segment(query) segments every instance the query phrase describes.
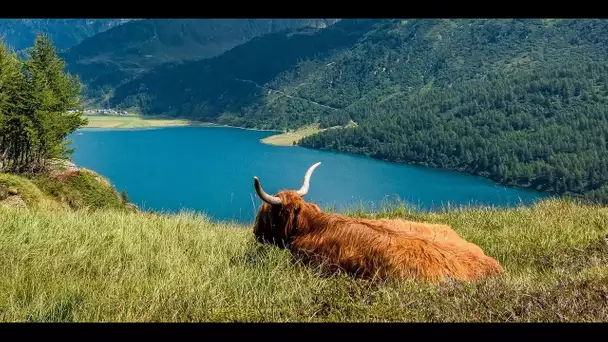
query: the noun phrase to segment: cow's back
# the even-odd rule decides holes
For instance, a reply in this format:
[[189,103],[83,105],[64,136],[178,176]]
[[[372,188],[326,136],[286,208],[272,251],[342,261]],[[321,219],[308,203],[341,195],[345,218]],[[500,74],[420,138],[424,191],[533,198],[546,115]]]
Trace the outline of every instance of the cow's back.
[[402,220],[371,220],[351,219],[335,216],[336,219],[312,220],[311,224],[313,229],[295,239],[291,247],[292,251],[310,261],[324,264],[332,269],[340,269],[366,277],[374,276],[387,277],[396,276],[408,278],[412,277],[425,280],[437,280],[449,277],[464,280],[473,280],[488,275],[501,273],[502,269],[496,260],[484,254],[478,247],[463,240],[447,226],[418,224]]
[[435,224],[398,219],[381,219],[377,221],[389,228],[392,229],[404,231],[409,231],[419,233],[429,238],[430,240],[445,243],[450,243],[478,254],[485,255],[484,251],[480,247],[473,243],[469,242],[464,239],[448,225],[442,224]]

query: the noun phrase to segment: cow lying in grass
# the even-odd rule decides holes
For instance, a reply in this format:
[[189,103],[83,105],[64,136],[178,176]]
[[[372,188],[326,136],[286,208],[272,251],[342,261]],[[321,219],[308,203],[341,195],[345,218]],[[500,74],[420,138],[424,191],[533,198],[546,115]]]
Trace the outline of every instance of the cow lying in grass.
[[477,246],[464,240],[448,226],[420,223],[401,220],[382,220],[356,219],[337,214],[324,213],[316,204],[305,202],[302,198],[308,193],[310,178],[315,168],[321,163],[316,163],[307,170],[302,186],[298,191],[284,190],[273,196],[266,193],[262,188],[258,178],[254,176],[254,186],[257,194],[264,202],[258,212],[253,231],[258,242],[275,244],[281,248],[286,248],[297,258],[309,264],[320,265],[332,272],[340,270],[366,278],[415,278],[423,281],[432,282],[449,279],[472,281],[502,273],[503,269],[496,260],[488,256]]

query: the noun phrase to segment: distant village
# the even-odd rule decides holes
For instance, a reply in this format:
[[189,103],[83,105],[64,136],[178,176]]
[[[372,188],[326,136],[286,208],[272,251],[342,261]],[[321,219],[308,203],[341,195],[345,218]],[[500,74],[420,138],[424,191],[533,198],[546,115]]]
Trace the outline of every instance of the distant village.
[[[120,116],[125,116],[129,114],[128,112],[123,110],[107,109],[86,109],[82,112],[86,115],[99,115]],[[73,110],[67,111],[71,113],[76,112]]]

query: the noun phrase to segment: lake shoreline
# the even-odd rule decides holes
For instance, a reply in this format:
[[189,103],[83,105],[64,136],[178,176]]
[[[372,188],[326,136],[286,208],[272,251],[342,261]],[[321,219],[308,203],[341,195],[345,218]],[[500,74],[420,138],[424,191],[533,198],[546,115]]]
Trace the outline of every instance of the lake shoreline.
[[[325,130],[311,125],[302,127],[293,131],[285,132],[277,130],[250,128],[207,122],[174,118],[160,117],[130,116],[133,118],[148,122],[150,126],[126,127],[110,127],[94,126],[88,125],[82,128],[90,128],[104,130],[133,130],[184,127],[204,127],[229,128],[249,131],[268,132],[277,133],[258,140],[261,144],[280,147],[299,147],[310,148],[299,145],[299,142],[302,138],[319,133]],[[439,167],[427,164],[407,161],[395,161],[377,158],[364,154],[334,151],[334,150],[322,148],[317,149],[313,148],[312,149],[337,153],[348,154],[365,157],[384,162],[395,164],[415,166],[432,169],[460,173],[483,178],[503,187],[524,190],[554,196],[563,196],[581,198],[581,194],[569,193],[560,194],[553,191],[535,188],[532,186],[502,182],[478,173],[470,172],[465,169]],[[122,117],[106,116],[110,118],[124,118]]]
[[306,125],[294,130],[286,131],[269,129],[249,128],[216,123],[160,116],[150,116],[134,115],[124,116],[86,115],[85,117],[89,120],[88,124],[80,129],[94,129],[111,130],[113,129],[128,130],[179,127],[219,127],[262,132],[270,132],[277,133],[259,140],[261,143],[274,146],[281,146],[285,147],[298,146],[299,141],[304,138],[321,132],[328,129],[341,128],[341,126],[322,129],[315,125]]
[[260,140],[262,143],[277,146],[291,146],[289,145],[283,145],[262,141],[268,138],[289,134],[279,130],[263,129],[241,127],[215,123],[184,119],[162,117],[128,116],[96,116],[90,115],[84,117],[90,120],[87,125],[79,128],[78,131],[90,129],[101,130],[130,130],[153,129],[165,128],[186,127],[230,128],[251,131],[277,133],[273,135]]
[[365,154],[343,151],[337,151],[332,149],[322,148],[316,148],[296,145],[300,147],[315,150],[368,158],[374,160],[397,165],[406,165],[426,169],[438,170],[450,173],[457,173],[477,177],[491,182],[498,186],[500,186],[508,189],[523,190],[528,192],[542,194],[548,197],[560,197],[578,199],[585,202],[594,202],[590,199],[586,198],[583,194],[572,192],[558,193],[552,190],[534,188],[532,184],[527,186],[522,184],[502,182],[487,176],[483,173],[471,172],[464,168],[449,168],[436,166],[429,164],[410,161],[398,161],[387,159],[377,158],[373,156]]

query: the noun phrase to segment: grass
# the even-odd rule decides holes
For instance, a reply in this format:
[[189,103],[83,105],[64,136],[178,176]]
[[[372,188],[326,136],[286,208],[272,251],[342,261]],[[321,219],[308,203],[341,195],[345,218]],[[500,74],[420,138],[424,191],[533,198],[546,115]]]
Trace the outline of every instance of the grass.
[[[35,174],[21,175],[0,173],[0,206],[17,206],[26,207],[32,210],[94,210],[104,209],[121,210],[129,209],[122,197],[108,180],[93,171],[82,168],[68,169],[59,162],[58,166],[52,167],[46,172]],[[17,195],[9,196],[7,189],[13,189],[17,191]]]
[[263,143],[271,145],[280,146],[293,146],[299,143],[300,140],[306,137],[319,133],[328,129],[336,129],[356,126],[356,123],[352,122],[344,126],[336,126],[328,128],[322,129],[319,126],[319,124],[313,124],[304,126],[297,129],[293,131],[289,131],[284,133],[271,136],[265,138],[261,140]]
[[[49,196],[41,191],[39,187],[30,179],[15,175],[12,174],[0,173],[0,187],[13,188],[17,190],[19,194],[19,197],[24,203],[28,207],[36,209],[40,208],[55,209],[61,206]],[[0,204],[10,204],[7,199],[0,200]]]
[[61,203],[66,204],[69,208],[76,209],[94,208],[97,209],[125,209],[124,204],[119,194],[111,184],[94,172],[85,169],[81,169],[71,176],[60,180],[44,175],[38,175],[32,180],[42,191]]
[[261,141],[266,144],[278,146],[292,146],[296,144],[303,138],[323,131],[324,130],[320,129],[318,124],[314,124],[316,125],[312,125],[301,127],[296,130],[270,136],[263,139]]
[[89,115],[84,117],[89,121],[86,127],[91,128],[134,128],[157,127],[186,126],[194,124],[188,120],[150,117],[132,116],[113,116]]
[[465,238],[480,245],[486,252],[499,260],[507,270],[504,276],[474,284],[453,283],[434,286],[420,284],[413,281],[381,283],[350,279],[346,276],[322,277],[315,270],[292,264],[288,252],[255,243],[249,226],[214,222],[205,217],[192,214],[166,215],[128,212],[102,209],[93,211],[55,211],[0,207],[0,321],[279,321],[459,321],[608,321],[608,209],[564,200],[548,199],[534,206],[509,209],[470,208],[448,210],[429,214],[416,212],[400,206],[388,207],[376,213],[350,212],[352,216],[381,217],[399,217],[449,223]]
[[[134,128],[159,127],[192,126],[215,127],[233,127],[209,122],[199,122],[181,119],[135,115],[119,116],[90,115],[83,116],[88,120],[88,124],[84,127],[89,128],[133,129]],[[357,124],[351,121],[350,123],[344,126],[338,126],[322,129],[316,124],[304,126],[292,131],[274,135],[262,139],[261,142],[267,144],[277,146],[294,146],[302,139],[308,136],[313,135],[328,129],[336,129],[356,126]]]

